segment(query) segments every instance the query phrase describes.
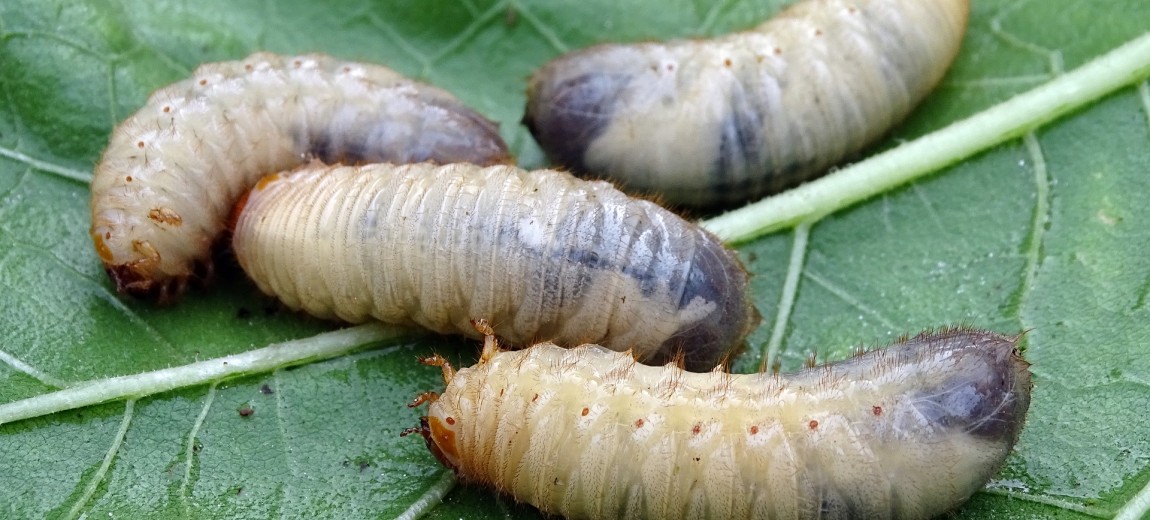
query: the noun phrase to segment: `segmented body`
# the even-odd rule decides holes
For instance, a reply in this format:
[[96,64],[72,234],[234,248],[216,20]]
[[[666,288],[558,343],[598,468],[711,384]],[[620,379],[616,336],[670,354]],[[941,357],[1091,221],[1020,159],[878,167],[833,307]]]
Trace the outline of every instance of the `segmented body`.
[[492,322],[499,334],[518,346],[549,339],[567,347],[595,341],[617,350],[631,349],[642,360],[662,363],[682,350],[688,367],[707,370],[741,342],[758,318],[746,291],[747,275],[735,255],[710,234],[649,201],[630,198],[607,183],[586,181],[555,171],[528,172],[511,166],[482,167],[466,164],[438,166],[426,164],[328,168],[320,164],[260,182],[247,199],[233,232],[233,248],[242,267],[263,291],[313,315],[359,322],[372,318],[391,323],[414,323],[438,332],[476,335],[469,321],[480,316]]
[[264,175],[291,168],[313,158],[328,162],[364,162],[469,161],[487,165],[511,161],[495,124],[467,108],[447,92],[405,78],[384,67],[343,61],[317,54],[289,57],[258,52],[241,61],[206,64],[198,67],[192,77],[156,91],[139,111],[117,126],[95,171],[91,185],[92,226],[90,231],[97,253],[121,292],[168,299],[179,295],[197,268],[211,268],[211,248],[237,198]]
[[818,174],[877,139],[903,118],[939,82],[960,47],[969,11],[968,0],[801,0],[753,30],[707,40],[597,46],[557,58],[533,74],[524,122],[552,159],[589,176],[610,178],[634,192],[656,193],[672,204],[711,206],[741,202],[787,188]]
[[438,356],[424,362],[443,366],[448,385],[443,395],[425,394],[415,402],[431,402],[419,429],[434,454],[464,480],[489,485],[542,509],[572,519],[650,518],[655,519],[884,518],[927,519],[956,507],[993,477],[1019,436],[1029,403],[1030,373],[1012,338],[982,331],[963,329],[928,333],[846,361],[782,376],[766,374],[686,373],[673,366],[653,367],[636,364],[630,357],[591,344],[567,351],[546,343],[521,351],[499,351],[490,337],[479,365],[455,372]]

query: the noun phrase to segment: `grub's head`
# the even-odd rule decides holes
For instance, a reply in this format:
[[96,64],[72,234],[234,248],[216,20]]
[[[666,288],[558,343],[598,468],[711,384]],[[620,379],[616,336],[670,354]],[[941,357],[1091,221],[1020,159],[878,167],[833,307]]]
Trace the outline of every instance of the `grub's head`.
[[[401,436],[418,433],[423,437],[430,451],[442,464],[458,473],[460,463],[458,444],[458,434],[459,420],[447,411],[436,392],[426,392],[419,395],[408,405],[414,407],[428,403],[428,415],[420,417],[420,426],[401,431]],[[455,376],[455,370],[445,358],[437,354],[419,360],[422,364],[441,367],[445,383],[450,386]],[[489,335],[487,340],[488,348],[498,349],[493,336]],[[484,330],[490,332],[490,327],[483,321]]]
[[433,415],[420,417],[420,426],[407,431],[404,433],[418,433],[422,435],[430,451],[440,463],[454,471],[459,471],[459,454],[457,446],[457,420],[450,416],[444,417]]

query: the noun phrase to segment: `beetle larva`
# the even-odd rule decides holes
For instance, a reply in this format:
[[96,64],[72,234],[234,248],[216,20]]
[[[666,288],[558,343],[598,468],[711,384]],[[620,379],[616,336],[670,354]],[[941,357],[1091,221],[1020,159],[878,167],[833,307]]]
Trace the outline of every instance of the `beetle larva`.
[[922,335],[851,359],[785,376],[766,374],[686,373],[675,367],[638,366],[629,356],[588,344],[568,351],[546,342],[521,351],[501,351],[489,335],[478,365],[457,371],[437,355],[423,362],[442,367],[447,385],[444,394],[425,393],[411,404],[431,403],[419,426],[403,433],[421,433],[435,456],[465,481],[488,485],[548,512],[574,519],[650,518],[655,519],[889,518],[926,519],[959,506],[995,474],[1019,436],[1029,403],[1030,373],[1016,346],[1016,338],[971,329],[951,329]]
[[384,67],[336,60],[322,55],[287,57],[258,52],[244,60],[201,65],[190,78],[156,91],[140,110],[116,127],[91,182],[92,226],[90,232],[97,252],[120,292],[168,299],[179,295],[197,266],[211,270],[211,247],[236,199],[263,175],[290,168],[312,157],[326,162],[363,162],[470,161],[487,165],[511,161],[495,124],[464,106],[445,91],[412,81]]
[[375,164],[358,167],[315,167],[261,181],[249,195],[234,227],[233,248],[241,266],[263,291],[276,296],[288,306],[321,317],[360,322],[372,317],[388,323],[416,324],[438,332],[477,335],[469,320],[480,315],[490,320],[501,335],[516,345],[528,345],[543,338],[568,346],[595,341],[620,351],[630,349],[643,361],[664,362],[681,352],[687,367],[707,369],[741,342],[759,318],[746,293],[747,274],[734,254],[709,233],[649,201],[630,198],[607,183],[586,181],[555,171],[525,171],[512,166],[481,167],[469,164],[438,166],[426,163],[400,166]]
[[710,40],[597,46],[557,58],[533,74],[524,121],[551,159],[586,175],[608,177],[634,192],[658,193],[669,203],[704,207],[741,202],[798,184],[874,141],[899,121],[939,82],[960,47],[969,9],[968,0],[802,0],[752,30]]

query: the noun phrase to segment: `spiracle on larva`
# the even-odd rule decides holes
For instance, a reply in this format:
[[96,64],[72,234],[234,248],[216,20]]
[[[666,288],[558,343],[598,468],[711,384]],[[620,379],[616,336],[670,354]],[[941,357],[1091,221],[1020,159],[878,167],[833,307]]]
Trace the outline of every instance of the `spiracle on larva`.
[[265,292],[315,316],[361,322],[372,318],[394,324],[415,324],[438,332],[475,335],[471,317],[486,316],[504,338],[521,347],[546,339],[568,347],[594,341],[617,350],[628,350],[645,362],[662,363],[677,357],[690,369],[708,369],[740,345],[759,319],[747,291],[747,274],[733,252],[711,234],[651,202],[626,196],[606,182],[585,181],[557,171],[526,171],[512,166],[436,165],[425,163],[404,165],[376,164],[354,167],[306,166],[295,172],[262,179],[238,208],[232,239],[235,255],[245,272]]
[[342,61],[319,54],[286,57],[258,52],[241,61],[210,63],[198,67],[192,77],[155,91],[141,109],[117,126],[95,170],[91,184],[92,238],[100,259],[120,292],[168,300],[179,296],[196,270],[211,271],[211,250],[236,199],[261,177],[315,159],[327,162],[475,162],[483,165],[511,162],[495,123],[466,107],[446,91],[408,79],[382,66]]
[[969,10],[968,0],[801,0],[752,30],[712,39],[626,45],[600,45],[559,57],[538,70],[531,78],[524,122],[551,159],[590,177],[611,179],[632,192],[656,193],[671,204],[705,207],[742,202],[790,187],[815,176],[874,141],[906,116],[941,79],[960,48]]
[[959,506],[995,474],[1019,437],[1030,401],[1030,372],[1017,347],[1017,338],[974,329],[946,329],[923,334],[847,360],[786,375],[759,374],[733,375],[718,368],[708,373],[686,373],[674,366],[654,367],[637,364],[632,357],[589,344],[568,351],[546,342],[521,351],[499,350],[489,327],[478,324],[488,335],[478,365],[456,371],[438,355],[422,361],[442,368],[447,390],[421,394],[411,405],[430,403],[419,427],[406,429],[403,434],[421,433],[433,455],[465,481],[489,486],[549,513],[573,519],[771,519],[931,518]]

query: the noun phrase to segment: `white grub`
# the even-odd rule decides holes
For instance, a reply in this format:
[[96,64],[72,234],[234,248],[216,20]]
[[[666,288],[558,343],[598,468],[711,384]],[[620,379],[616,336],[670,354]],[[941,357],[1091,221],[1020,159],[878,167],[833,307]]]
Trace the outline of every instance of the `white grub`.
[[620,351],[630,349],[645,362],[662,363],[677,357],[690,369],[709,369],[740,345],[759,318],[747,294],[747,274],[733,253],[708,232],[649,201],[631,198],[604,182],[585,181],[557,171],[526,171],[512,166],[438,165],[425,163],[398,166],[382,164],[335,168],[317,164],[262,180],[246,199],[233,230],[233,247],[240,264],[261,289],[292,307],[320,317],[356,322],[374,319],[397,324],[415,324],[442,333],[477,335],[469,322],[478,317],[489,319],[499,335],[521,347],[546,339],[569,347],[592,341]]
[[589,177],[612,179],[633,193],[657,193],[670,204],[704,207],[736,204],[787,188],[818,175],[883,135],[935,87],[958,52],[968,19],[968,0],[801,0],[752,30],[710,39],[624,45],[600,45],[559,57],[538,70],[531,79],[524,121],[550,158]]
[[566,351],[546,342],[521,351],[501,351],[489,336],[479,364],[456,372],[438,355],[422,361],[442,367],[448,386],[442,394],[424,393],[412,405],[431,403],[419,426],[404,433],[421,433],[435,456],[465,481],[489,486],[548,512],[572,519],[648,518],[653,519],[821,519],[876,518],[928,519],[957,507],[994,476],[1019,436],[1030,400],[1030,366],[1020,357],[1015,338],[973,329],[948,329],[928,333],[844,361],[781,376],[768,374],[687,373],[671,365],[656,367],[637,365],[631,357],[592,344]]
[[195,272],[211,272],[211,250],[236,199],[263,176],[316,159],[333,163],[437,161],[443,163],[462,161],[491,164],[511,161],[496,125],[463,105],[445,91],[409,80],[382,66],[342,61],[318,54],[287,57],[257,52],[244,60],[206,64],[197,68],[192,77],[155,91],[140,110],[116,127],[91,182],[92,237],[97,253],[120,292],[166,300],[177,298]]

